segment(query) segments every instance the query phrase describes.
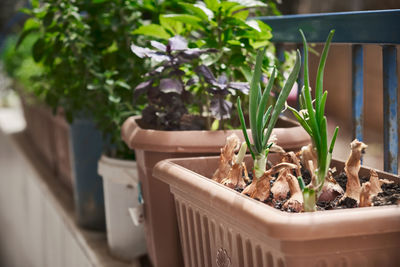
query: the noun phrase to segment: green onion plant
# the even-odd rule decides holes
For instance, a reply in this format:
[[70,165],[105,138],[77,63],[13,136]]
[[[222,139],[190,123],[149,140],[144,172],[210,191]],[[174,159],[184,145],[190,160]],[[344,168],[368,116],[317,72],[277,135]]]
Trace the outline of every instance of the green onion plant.
[[301,92],[299,101],[301,112],[291,107],[288,107],[292,112],[298,121],[311,137],[313,147],[317,154],[318,167],[315,171],[315,180],[306,187],[301,177],[298,177],[299,183],[303,193],[305,211],[312,211],[316,210],[316,202],[323,186],[328,172],[332,156],[332,153],[337,135],[338,131],[338,126],[335,130],[329,146],[328,147],[327,128],[327,120],[324,114],[325,110],[325,105],[327,98],[327,91],[323,91],[323,77],[325,64],[327,57],[330,44],[334,34],[334,30],[331,30],[326,41],[320,60],[317,75],[315,89],[315,101],[312,100],[311,91],[309,84],[308,55],[308,48],[305,36],[302,30],[300,32],[303,40],[304,52],[304,86]]
[[256,63],[251,83],[249,98],[249,119],[253,143],[252,145],[246,130],[246,125],[241,105],[240,98],[237,99],[238,112],[244,137],[251,154],[254,161],[254,173],[256,179],[260,178],[266,170],[267,157],[270,149],[273,143],[269,141],[272,131],[280,114],[285,106],[286,100],[298,76],[300,69],[300,54],[297,50],[295,64],[278,97],[274,107],[270,105],[267,107],[268,100],[274,83],[276,72],[276,68],[274,68],[271,76],[265,89],[262,91],[262,85],[261,81],[262,71],[262,63],[265,52],[265,49],[257,52]]

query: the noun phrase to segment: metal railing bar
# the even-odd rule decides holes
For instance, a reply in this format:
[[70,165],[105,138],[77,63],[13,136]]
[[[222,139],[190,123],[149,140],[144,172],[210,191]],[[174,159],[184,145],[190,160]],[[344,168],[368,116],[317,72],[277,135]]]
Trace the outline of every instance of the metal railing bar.
[[278,16],[256,17],[269,25],[273,30],[273,37],[271,41],[285,43],[301,43],[301,37],[298,31],[299,27],[305,32],[308,42],[325,42],[326,37],[331,29],[337,29],[332,42],[341,43],[365,43],[388,44],[400,44],[400,9],[394,9],[392,10],[366,11],[315,14],[293,15]]
[[363,46],[358,44],[352,46],[352,108],[353,130],[353,139],[356,138],[361,141],[363,140],[363,124],[364,112],[363,108],[364,102],[364,94],[363,90],[364,86],[363,79]]
[[398,172],[398,116],[397,112],[398,104],[398,93],[397,70],[397,51],[395,46],[390,45],[386,45],[382,47],[383,59],[383,102],[384,136],[384,169],[385,171],[397,174]]

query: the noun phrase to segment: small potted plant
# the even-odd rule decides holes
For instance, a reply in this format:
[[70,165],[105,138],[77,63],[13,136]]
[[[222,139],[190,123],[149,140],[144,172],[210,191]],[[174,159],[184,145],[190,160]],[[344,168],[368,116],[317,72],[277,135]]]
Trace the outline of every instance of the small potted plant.
[[[326,137],[326,120],[323,107],[326,100],[326,93],[322,89],[323,70],[333,32],[330,33],[320,62],[316,88],[316,99],[312,101],[308,87],[307,46],[304,38],[305,58],[304,63],[305,87],[302,93],[305,110],[297,111],[291,109],[313,139],[313,144],[306,146],[298,153],[269,153],[273,145],[268,128],[274,121],[274,111],[263,108],[264,97],[254,81],[250,90],[249,112],[251,127],[252,144],[242,123],[245,140],[236,156],[234,152],[240,144],[238,138],[230,137],[221,152],[220,157],[208,157],[166,160],[157,164],[153,173],[157,178],[168,184],[175,197],[176,210],[186,266],[251,266],[255,265],[302,266],[336,265],[363,266],[374,263],[384,266],[394,266],[399,259],[398,255],[400,228],[399,189],[400,177],[361,166],[361,156],[367,145],[356,140],[351,143],[351,154],[346,162],[330,159],[337,132],[336,128],[330,147]],[[253,80],[258,81],[260,64],[256,64]],[[251,155],[244,158],[244,151],[248,145]],[[283,104],[279,104],[276,111],[280,112]],[[283,90],[281,101],[285,97]],[[247,172],[250,166],[253,172]],[[317,122],[318,117],[322,123]],[[370,207],[387,205],[383,207]]]

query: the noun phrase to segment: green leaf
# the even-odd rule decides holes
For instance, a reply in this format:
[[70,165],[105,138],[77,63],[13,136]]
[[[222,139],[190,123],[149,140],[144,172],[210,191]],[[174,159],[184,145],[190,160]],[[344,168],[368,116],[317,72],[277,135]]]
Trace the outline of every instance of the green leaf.
[[192,26],[199,27],[202,21],[203,20],[198,17],[192,15],[184,14],[170,14],[166,15],[163,15],[163,17],[173,19],[173,20],[181,22],[192,25]]
[[252,79],[252,73],[250,67],[246,65],[244,65],[239,68],[241,72],[246,79],[246,81],[250,83]]
[[210,128],[211,131],[215,131],[219,129],[220,121],[216,119],[215,119],[212,124]]
[[259,88],[259,84],[261,79],[262,69],[262,63],[265,53],[265,49],[260,49],[257,53],[256,62],[250,87],[249,100],[249,112],[250,126],[253,138],[253,142],[257,149],[257,153],[262,153],[261,138],[259,135],[260,133],[257,132],[257,111],[260,100]]
[[254,49],[258,49],[262,47],[264,47],[270,44],[270,41],[269,40],[261,41],[254,41],[250,39],[249,42],[252,48]]
[[220,2],[217,0],[204,0],[205,3],[207,7],[208,8],[213,11],[217,11],[220,5]]
[[249,14],[249,10],[241,10],[237,12],[232,15],[232,17],[245,21],[248,18]]
[[324,114],[326,101],[327,97],[327,93],[329,92],[325,91],[320,102],[318,110],[316,110],[317,112],[317,118],[323,118]]
[[121,101],[121,97],[113,95],[109,95],[108,99],[110,99],[108,100],[114,103],[119,103]]
[[301,189],[303,192],[305,188],[305,184],[303,179],[302,176],[298,176],[300,177],[297,177],[300,189]]
[[[325,43],[322,55],[320,59],[316,80],[315,98],[316,100],[316,110],[320,110],[320,104],[323,92],[323,79],[324,69],[331,41],[333,37],[335,31],[331,30],[329,34]],[[317,116],[317,120],[322,120],[322,118]],[[319,115],[318,112],[317,115]]]
[[116,85],[125,89],[130,90],[131,88],[131,86],[125,82],[121,80],[118,80],[116,83]]
[[32,9],[33,8],[39,8],[40,4],[40,1],[38,0],[31,0]]
[[182,2],[178,4],[182,5],[186,10],[188,10],[192,12],[192,13],[201,19],[207,21],[211,20],[214,16],[213,12],[209,9],[199,4],[191,4],[183,2]]
[[118,51],[118,45],[116,41],[114,40],[112,43],[112,44],[102,51],[102,54],[106,54],[113,53]]
[[301,63],[300,57],[300,53],[301,52],[297,51],[295,64],[289,75],[289,76],[284,85],[281,91],[275,104],[275,106],[268,125],[266,134],[265,134],[263,142],[263,146],[265,146],[269,139],[273,129],[274,128],[279,115],[280,115],[285,104],[289,94],[292,88],[298,77],[298,75],[300,71]]
[[42,59],[45,54],[46,50],[45,49],[45,43],[44,39],[40,38],[35,43],[32,48],[33,57],[36,62],[38,62]]
[[311,138],[313,135],[312,131],[311,129],[307,122],[304,119],[297,110],[289,106],[286,107],[293,113],[297,120],[300,124],[306,131],[310,136]]
[[330,146],[329,151],[330,155],[333,151],[333,150],[337,136],[339,128],[340,127],[336,127],[334,132],[333,137],[332,137]]
[[303,41],[304,55],[304,66],[303,70],[304,74],[304,89],[305,103],[310,121],[309,125],[312,130],[313,134],[313,139],[315,143],[315,147],[317,148],[317,152],[320,147],[321,147],[320,140],[320,136],[318,124],[316,118],[315,113],[312,102],[310,89],[309,84],[309,76],[308,71],[309,73],[308,62],[308,47],[305,36],[302,30],[300,28],[299,32],[300,31]]
[[258,20],[247,20],[246,23],[248,26],[259,32],[261,32],[261,29],[257,21]]
[[240,5],[248,8],[255,7],[267,7],[267,4],[263,3],[262,1],[250,0],[229,0],[230,2],[234,2],[240,4]]
[[29,36],[32,32],[36,32],[40,29],[38,28],[30,28],[28,29],[23,31],[19,37],[15,46],[16,49],[18,49],[18,48],[28,35]]
[[159,19],[161,26],[162,26],[167,30],[173,34],[171,35],[182,35],[185,29],[184,28],[182,22],[177,21],[173,19],[164,17],[163,15],[160,15]]
[[253,160],[255,160],[255,155],[252,148],[253,147],[250,142],[247,132],[246,125],[243,113],[241,106],[240,98],[238,96],[237,101],[237,106],[239,118],[241,124],[241,128],[247,145],[252,156]]
[[142,35],[154,37],[167,40],[171,37],[173,37],[169,34],[168,34],[162,26],[155,24],[148,24],[150,25],[145,25],[140,27],[132,32],[134,34],[140,34]]
[[324,162],[323,158],[327,156],[326,155],[328,151],[327,130],[327,121],[325,116],[324,116],[321,122],[320,127],[320,132],[321,140],[320,142],[321,144],[317,152],[318,153],[320,153],[322,161],[322,163],[323,164],[319,163],[320,164],[325,168],[326,160]]
[[[257,132],[263,137],[264,124],[263,123],[264,115],[268,99],[270,97],[270,93],[272,89],[275,79],[275,74],[276,70],[274,67],[271,77],[268,82],[267,86],[262,95],[260,102],[258,106],[257,115]],[[263,142],[262,141],[261,139],[261,145]]]
[[270,105],[263,117],[263,121],[262,123],[263,127],[262,128],[262,132],[264,132],[264,131],[267,126],[267,124],[269,120],[273,107],[274,106]]

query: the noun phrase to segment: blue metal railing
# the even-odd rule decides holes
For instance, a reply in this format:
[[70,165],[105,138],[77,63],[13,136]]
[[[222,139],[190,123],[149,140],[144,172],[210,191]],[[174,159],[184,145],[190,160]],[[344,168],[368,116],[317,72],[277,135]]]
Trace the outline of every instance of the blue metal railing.
[[[400,9],[394,10],[367,11],[298,15],[288,15],[276,17],[262,17],[258,18],[272,27],[274,36],[272,40],[278,44],[277,49],[281,49],[281,43],[292,43],[301,44],[302,40],[298,30],[300,28],[306,33],[308,42],[324,42],[330,29],[336,29],[332,42],[337,43],[347,43],[352,44],[352,107],[353,133],[355,138],[363,141],[363,121],[364,117],[363,110],[364,98],[363,85],[363,44],[382,44],[383,62],[383,100],[384,142],[384,170],[393,173],[398,174],[398,113],[398,104],[397,51],[395,44],[400,44]],[[299,80],[299,88],[303,86],[303,81]],[[303,54],[301,45],[299,47]]]

